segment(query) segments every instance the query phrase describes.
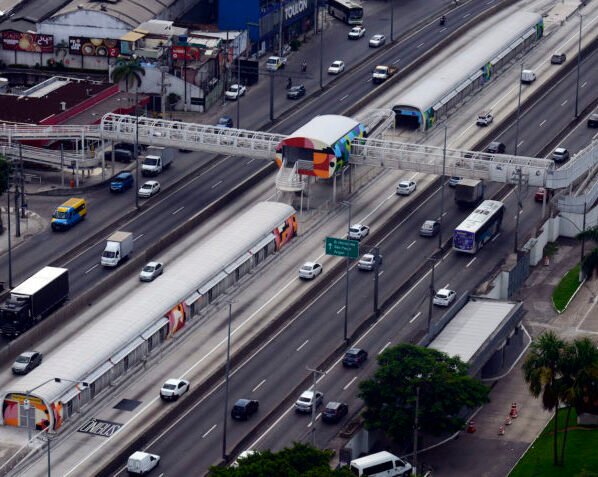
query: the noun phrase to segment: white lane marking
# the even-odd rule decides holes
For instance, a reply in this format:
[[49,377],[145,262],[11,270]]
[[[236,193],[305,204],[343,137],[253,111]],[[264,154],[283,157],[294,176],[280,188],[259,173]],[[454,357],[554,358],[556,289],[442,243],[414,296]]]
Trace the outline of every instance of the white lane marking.
[[388,348],[390,346],[391,342],[390,341],[386,343],[381,349],[378,353],[378,355],[379,355],[385,351],[387,347]]
[[416,48],[419,48],[425,44],[423,42],[419,44]]
[[217,427],[217,424],[214,424],[211,428],[206,431],[202,436],[202,438],[204,438],[213,430]]
[[172,211],[172,215],[175,215],[184,209],[185,206],[181,206],[181,207],[177,209],[173,212]]
[[421,311],[419,312],[411,319],[409,321],[410,325],[412,323],[422,314]]
[[248,165],[255,161],[255,158],[254,158],[250,160],[245,164]]
[[447,27],[445,27],[441,29],[440,32],[441,33],[447,30]]
[[407,249],[410,249],[416,242],[416,240],[414,240],[411,244],[407,246]]
[[343,390],[347,390],[351,385],[352,384],[354,383],[357,378],[357,376],[354,376],[343,388]]
[[99,266],[99,264],[96,264],[90,268],[86,271],[85,270],[85,274],[87,274]]
[[344,95],[343,97],[341,97],[339,101],[341,102],[345,99],[349,97],[349,95],[348,94]]
[[523,140],[518,143],[518,149],[524,142],[524,140]]
[[491,240],[493,242],[502,234],[500,233],[499,233],[495,235]]
[[447,283],[444,287],[445,289],[449,289],[450,283]]
[[383,270],[379,272],[378,275],[381,276],[384,272],[384,270]]
[[372,81],[372,77],[368,77],[368,80],[367,78],[366,83],[370,83],[368,82]]
[[561,107],[565,106],[567,104],[568,100],[565,100],[565,101],[561,103]]
[[296,349],[297,352],[301,350],[309,341],[309,339],[308,339]]
[[224,181],[222,180],[219,181],[211,186],[211,189],[213,189],[219,185]]
[[136,241],[144,236],[144,234],[140,234],[140,235],[134,238],[133,241]]
[[399,63],[400,59],[401,58],[398,58],[391,63],[393,65],[394,65],[398,63]]
[[464,19],[471,15],[471,13],[468,13],[462,16],[464,17],[461,18],[465,18]]
[[262,381],[255,386],[252,390],[252,392],[254,392],[262,386],[266,381],[266,379],[263,379]]
[[582,88],[586,86],[587,85],[587,81],[585,82],[581,85]]
[[494,2],[494,1],[495,0],[491,0],[485,4],[490,5]]
[[338,315],[339,314],[344,310],[345,306],[343,305],[337,312],[336,314]]
[[466,268],[469,268],[477,258],[478,257],[474,257],[466,266]]
[[[317,414],[314,420],[314,422],[318,420],[321,416],[321,412]],[[311,419],[310,421],[307,425],[307,427],[311,427],[312,425]]]
[[539,126],[542,127],[547,121],[548,120],[543,120],[540,124]]

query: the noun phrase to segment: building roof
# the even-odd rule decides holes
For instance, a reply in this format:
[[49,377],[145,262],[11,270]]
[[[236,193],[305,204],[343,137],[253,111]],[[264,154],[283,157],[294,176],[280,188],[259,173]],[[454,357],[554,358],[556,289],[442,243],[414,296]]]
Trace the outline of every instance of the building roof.
[[359,122],[352,118],[339,115],[320,115],[312,119],[307,123],[298,129],[286,138],[283,143],[290,139],[297,138],[306,138],[315,144],[320,143],[326,147],[330,147],[340,139],[359,125]]
[[0,23],[0,30],[12,30],[22,32],[37,31],[37,23],[43,21],[72,0],[65,0],[23,1],[23,2],[8,0],[0,0],[0,6],[3,6],[7,1],[18,5],[17,11],[12,15],[3,19]]
[[431,343],[429,347],[445,353],[452,357],[459,356],[464,363],[469,363],[476,353],[493,334],[500,329],[501,324],[519,307],[520,303],[485,299],[471,299],[457,314]]
[[[290,205],[276,202],[261,202],[256,204],[239,217],[228,222],[209,237],[203,240],[171,263],[166,264],[164,274],[155,281],[137,287],[101,315],[62,346],[46,356],[42,365],[23,377],[12,382],[10,393],[21,393],[57,376],[65,376],[77,381],[84,381],[99,368],[115,363],[123,358],[123,352],[136,343],[147,329],[162,321],[164,316],[174,307],[193,294],[197,294],[198,288],[223,273],[223,269],[238,258],[249,254],[250,250],[296,212]],[[72,382],[50,382],[36,391],[35,395],[48,403],[60,397],[72,388]]]
[[54,79],[60,84],[46,84],[42,87],[47,89],[47,93],[40,95],[38,89],[36,93],[31,87],[32,94],[13,95],[9,94],[0,94],[0,121],[4,122],[38,124],[64,112],[61,103],[65,103],[66,110],[79,105],[93,96],[103,92],[115,85],[67,78],[63,77]]
[[411,107],[423,112],[434,106],[453,90],[482,68],[515,41],[543,20],[540,14],[520,11],[512,14],[507,21],[494,22],[491,27],[481,33],[477,32],[467,47],[462,49],[459,55],[455,55],[445,60],[443,64],[429,74],[425,76],[412,88],[397,98],[393,107]]

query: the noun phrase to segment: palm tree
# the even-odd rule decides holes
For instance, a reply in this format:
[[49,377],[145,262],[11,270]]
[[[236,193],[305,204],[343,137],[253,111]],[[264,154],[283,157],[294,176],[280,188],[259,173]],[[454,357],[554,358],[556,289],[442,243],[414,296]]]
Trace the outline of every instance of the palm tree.
[[541,395],[544,409],[550,411],[554,410],[554,430],[553,457],[554,465],[558,465],[558,414],[562,384],[561,380],[563,357],[566,345],[554,332],[549,331],[539,336],[532,344],[523,366],[524,379],[528,384],[530,392],[536,398]]
[[139,59],[126,60],[119,60],[117,64],[111,73],[112,82],[118,83],[122,80],[125,80],[125,88],[128,93],[130,83],[134,83],[136,79],[137,87],[141,86],[142,78],[145,74],[145,70],[141,64]]
[[573,343],[566,346],[562,364],[563,381],[562,394],[562,399],[568,406],[567,415],[561,454],[561,465],[564,465],[564,457],[567,437],[568,425],[571,410],[574,406],[578,415],[589,407],[591,407],[598,397],[598,350],[590,339],[586,337],[584,338],[576,339]]
[[[584,258],[581,265],[584,276],[591,278],[592,274],[594,270],[598,269],[598,248],[594,248],[591,253]],[[590,240],[598,243],[598,225],[593,227],[585,230],[577,235],[577,239],[582,240]]]

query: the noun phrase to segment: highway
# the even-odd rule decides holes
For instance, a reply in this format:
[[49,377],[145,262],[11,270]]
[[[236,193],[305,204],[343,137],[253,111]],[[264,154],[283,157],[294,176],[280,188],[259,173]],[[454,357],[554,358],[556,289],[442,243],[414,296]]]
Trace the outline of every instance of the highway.
[[[30,239],[14,250],[12,256],[14,285],[92,236],[95,231],[115,222],[114,228],[134,232],[136,254],[191,217],[228,189],[267,164],[249,159],[229,157],[191,176],[178,187],[166,191],[152,200],[153,204],[126,221],[118,221],[122,214],[132,210],[133,198],[131,189],[118,198],[109,193],[108,187],[93,194],[90,200],[90,210],[88,219],[69,232],[56,234],[48,230]],[[326,30],[326,57],[334,59],[342,52],[349,70],[327,86],[323,93],[300,103],[293,112],[277,123],[272,132],[290,133],[319,113],[340,114],[350,106],[351,98],[362,98],[374,88],[370,81],[371,71],[376,64],[396,62],[399,51],[401,64],[407,64],[423,54],[422,42],[431,47],[433,38],[437,41],[480,11],[488,8],[487,3],[474,0],[448,16],[449,22],[445,28],[439,28],[435,20],[408,38],[384,49],[372,50],[367,47],[367,38],[357,42],[346,40],[347,26],[335,21],[330,29]],[[71,299],[96,283],[112,271],[101,268],[99,259],[104,246],[104,236],[81,251],[71,255],[61,265],[70,269]],[[416,22],[429,14],[430,6],[409,7],[408,15],[402,15],[400,7],[396,12],[395,33],[406,29],[410,22]],[[180,154],[172,168],[159,178],[166,185],[176,182],[191,160]],[[263,98],[249,93],[241,101],[241,107],[267,114]],[[207,162],[214,158],[205,154],[193,153],[188,155]],[[315,77],[304,82],[314,90],[320,79]],[[0,258],[0,266],[8,271],[8,259],[6,254]],[[265,117],[256,117],[251,120],[257,125],[263,123]],[[276,98],[287,103],[283,88]],[[232,115],[237,105],[227,105],[225,110]],[[379,25],[386,25],[389,19],[378,19]],[[360,66],[352,69],[350,58]],[[284,78],[277,78],[279,85],[284,85]],[[376,29],[376,21],[371,18],[371,23]],[[6,346],[7,340],[2,337],[2,344]],[[365,54],[371,54],[364,62],[363,58]],[[436,2],[439,9],[442,2]]]

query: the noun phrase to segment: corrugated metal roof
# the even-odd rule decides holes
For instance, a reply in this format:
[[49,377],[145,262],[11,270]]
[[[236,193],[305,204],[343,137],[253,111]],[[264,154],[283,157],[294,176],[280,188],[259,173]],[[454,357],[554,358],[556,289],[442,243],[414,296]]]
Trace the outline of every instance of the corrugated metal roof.
[[412,88],[397,98],[394,103],[395,107],[410,107],[425,111],[438,102],[454,88],[485,65],[490,59],[495,57],[515,40],[524,35],[538,23],[542,21],[542,16],[536,13],[518,11],[509,16],[508,21],[495,22],[482,33],[478,33],[468,46],[462,49],[459,55],[450,56],[437,68],[428,74]]
[[[262,202],[255,205],[237,218],[229,221],[215,233],[166,266],[164,274],[153,282],[141,284],[63,346],[44,357],[44,363],[27,375],[13,381],[10,386],[12,392],[22,393],[55,376],[76,380],[83,380],[101,366],[106,366],[106,361],[138,337],[154,324],[162,320],[163,315],[191,294],[201,285],[219,273],[223,268],[252,247],[295,212],[291,205],[275,202]],[[73,384],[51,382],[36,390],[35,395],[49,402],[61,396]]]
[[474,355],[486,341],[497,329],[501,323],[518,305],[517,303],[491,300],[470,300],[449,323],[428,347],[444,352],[450,356],[459,356],[463,362],[468,363]]
[[321,115],[314,118],[286,138],[285,141],[292,138],[308,138],[315,142],[321,142],[327,146],[331,146],[346,134],[357,126],[359,122],[352,118],[338,115]]

